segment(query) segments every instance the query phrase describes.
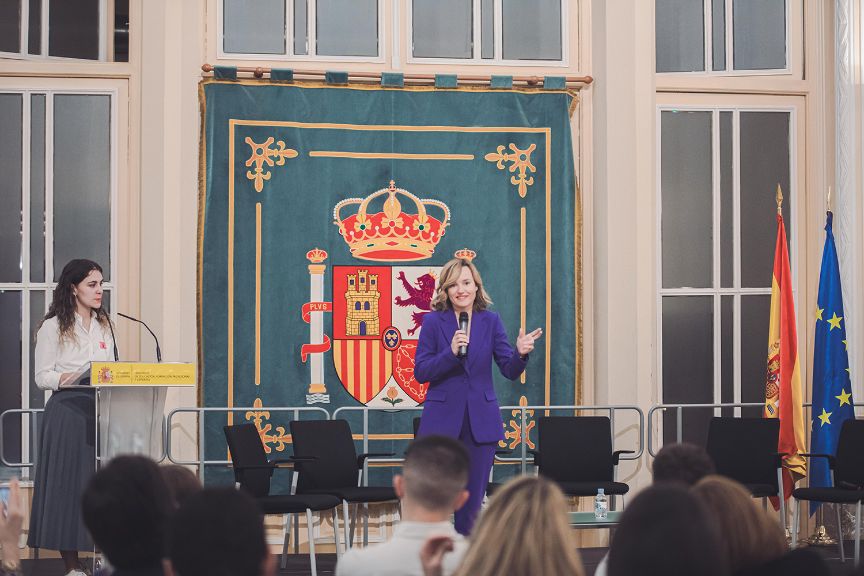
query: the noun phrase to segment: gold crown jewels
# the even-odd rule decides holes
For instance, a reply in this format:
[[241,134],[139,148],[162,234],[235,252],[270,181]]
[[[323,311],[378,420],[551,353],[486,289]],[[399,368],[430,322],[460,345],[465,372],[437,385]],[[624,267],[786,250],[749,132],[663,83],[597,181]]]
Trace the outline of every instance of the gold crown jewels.
[[476,257],[476,252],[468,248],[464,248],[459,250],[454,253],[454,257],[458,259],[463,260],[470,262]]
[[[388,187],[381,189],[362,199],[358,198],[345,199],[336,204],[333,211],[334,224],[338,226],[340,234],[348,245],[352,256],[361,259],[377,261],[412,261],[430,258],[444,234],[450,219],[450,209],[442,202],[432,199],[421,199],[409,192],[396,186],[392,179]],[[383,203],[382,212],[368,213],[370,202],[383,195],[387,196]],[[415,203],[416,213],[404,213],[398,195]],[[345,206],[359,204],[358,212],[342,219],[340,212]],[[444,214],[441,220],[429,215],[426,210],[434,206]]]

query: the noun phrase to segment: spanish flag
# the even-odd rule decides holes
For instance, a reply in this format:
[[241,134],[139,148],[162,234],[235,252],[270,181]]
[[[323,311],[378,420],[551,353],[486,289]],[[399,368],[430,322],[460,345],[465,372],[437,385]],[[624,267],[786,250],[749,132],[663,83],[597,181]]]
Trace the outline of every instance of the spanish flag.
[[784,222],[780,210],[782,196],[779,186],[777,190],[778,213],[777,217],[778,227],[773,273],[768,348],[766,394],[764,417],[781,419],[778,452],[785,455],[783,459],[784,499],[790,498],[794,482],[806,475],[806,462],[800,454],[806,452],[800,371],[797,349],[797,335],[791,275]]

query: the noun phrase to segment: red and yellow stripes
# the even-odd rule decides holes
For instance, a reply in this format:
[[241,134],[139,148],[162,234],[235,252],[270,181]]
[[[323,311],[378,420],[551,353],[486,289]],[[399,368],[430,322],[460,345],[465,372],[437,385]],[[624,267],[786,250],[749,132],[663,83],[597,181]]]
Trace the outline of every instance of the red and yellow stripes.
[[797,348],[797,334],[791,273],[785,228],[782,216],[777,214],[778,229],[773,272],[769,330],[768,379],[766,386],[766,402],[764,416],[768,418],[780,418],[781,424],[778,452],[789,455],[784,458],[784,494],[787,499],[791,493],[792,480],[806,476],[806,462],[800,453],[806,452],[800,369]]
[[361,403],[365,404],[374,398],[382,389],[392,373],[392,352],[386,350],[379,340],[347,340],[335,339],[333,343],[333,355],[335,367],[340,380],[348,392]]

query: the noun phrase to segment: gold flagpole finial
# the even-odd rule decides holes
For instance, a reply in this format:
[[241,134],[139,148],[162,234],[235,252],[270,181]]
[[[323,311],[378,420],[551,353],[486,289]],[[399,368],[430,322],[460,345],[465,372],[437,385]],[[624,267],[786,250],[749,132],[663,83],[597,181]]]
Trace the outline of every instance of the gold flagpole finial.
[[829,186],[826,201],[826,211],[829,212],[831,211],[831,198],[832,188],[833,187]]
[[782,208],[783,196],[781,188],[779,182],[777,185],[776,201],[777,203],[777,211],[778,215],[782,215]]

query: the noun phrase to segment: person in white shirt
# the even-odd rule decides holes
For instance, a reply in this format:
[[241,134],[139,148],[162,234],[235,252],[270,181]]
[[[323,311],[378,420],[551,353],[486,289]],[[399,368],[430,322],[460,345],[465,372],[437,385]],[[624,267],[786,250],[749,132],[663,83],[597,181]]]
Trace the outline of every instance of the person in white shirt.
[[431,435],[415,439],[406,451],[403,473],[394,477],[393,485],[401,501],[402,521],[395,528],[393,537],[387,542],[362,549],[354,548],[342,556],[336,567],[336,576],[423,576],[423,569],[420,559],[420,550],[427,538],[435,536],[447,536],[453,543],[452,550],[443,558],[443,574],[447,576],[456,570],[469,544],[455,529],[450,521],[451,515],[465,503],[468,497],[467,485],[469,469],[469,456],[461,443],[448,437]]
[[35,359],[35,380],[40,389],[55,391],[45,406],[35,471],[34,492],[28,540],[29,547],[58,550],[64,561],[67,576],[85,576],[79,564],[78,551],[93,550],[93,543],[83,523],[80,506],[81,496],[95,469],[95,414],[93,390],[66,387],[77,384],[89,362],[115,360],[113,332],[108,314],[102,305],[102,268],[91,260],[77,259],[69,262],[63,269],[54,292],[54,298],[36,336]]

